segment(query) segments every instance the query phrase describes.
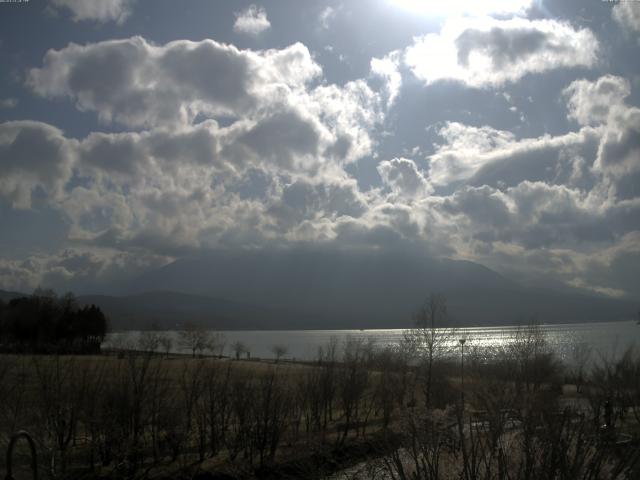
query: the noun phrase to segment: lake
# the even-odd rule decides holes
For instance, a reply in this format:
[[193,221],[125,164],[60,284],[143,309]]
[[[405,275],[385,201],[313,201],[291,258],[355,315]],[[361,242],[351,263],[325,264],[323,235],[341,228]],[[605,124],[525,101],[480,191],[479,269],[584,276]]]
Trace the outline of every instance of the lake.
[[[246,345],[252,357],[265,358],[273,358],[272,349],[274,345],[284,345],[288,351],[284,358],[303,360],[312,360],[317,356],[318,348],[327,344],[333,336],[342,344],[349,337],[371,339],[379,346],[398,344],[402,340],[405,329],[366,329],[364,330],[294,330],[226,331],[220,332],[223,336],[226,344],[223,354],[229,356],[233,355],[231,345],[238,341]],[[576,346],[585,345],[592,349],[592,359],[618,357],[628,347],[634,344],[640,346],[640,326],[633,321],[621,322],[541,325],[540,329],[545,334],[548,344],[559,357],[568,363],[572,363],[573,357],[572,353]],[[452,348],[458,348],[460,338],[466,338],[465,349],[489,353],[495,348],[514,340],[522,327],[513,326],[459,328],[452,332],[449,343]],[[140,332],[130,331],[108,334],[104,346],[124,346],[134,349]],[[173,353],[188,353],[178,345],[178,331],[165,332],[173,338]]]

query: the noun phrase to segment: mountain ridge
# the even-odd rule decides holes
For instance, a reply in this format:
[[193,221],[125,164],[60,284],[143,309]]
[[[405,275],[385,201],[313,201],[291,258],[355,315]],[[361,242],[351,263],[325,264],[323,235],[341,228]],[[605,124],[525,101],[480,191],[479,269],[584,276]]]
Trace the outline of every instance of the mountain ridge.
[[[446,297],[451,324],[462,326],[492,326],[525,323],[534,320],[545,323],[601,322],[635,318],[637,302],[565,292],[526,288],[481,264],[462,260],[438,259],[394,253],[308,251],[298,250],[269,255],[253,252],[180,260],[146,273],[127,286],[123,295],[79,295],[80,304],[97,304],[108,315],[114,330],[158,328],[173,329],[182,327],[187,323],[199,323],[213,329],[240,330],[387,328],[406,328],[413,326],[413,314],[431,293],[441,293]],[[3,292],[9,297],[17,292]]]

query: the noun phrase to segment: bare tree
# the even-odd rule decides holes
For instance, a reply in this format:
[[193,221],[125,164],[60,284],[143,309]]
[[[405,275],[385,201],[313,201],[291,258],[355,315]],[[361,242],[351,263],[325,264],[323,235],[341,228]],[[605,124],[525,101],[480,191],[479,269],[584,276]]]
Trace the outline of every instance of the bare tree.
[[365,344],[363,338],[348,337],[345,342],[343,364],[337,373],[337,394],[343,417],[344,425],[341,437],[337,440],[343,444],[351,430],[354,426],[357,434],[361,415],[366,412],[363,401],[365,398],[365,394],[369,386],[370,376],[365,363]]
[[449,351],[451,341],[455,333],[453,329],[448,326],[448,315],[446,301],[446,297],[440,294],[431,294],[428,298],[414,314],[415,324],[414,328],[405,332],[404,339],[405,348],[412,351],[419,361],[420,375],[423,385],[425,404],[427,408],[432,408],[434,366],[434,362]]
[[233,351],[235,355],[236,360],[239,360],[240,358],[243,354],[248,352],[248,350],[246,346],[243,342],[239,341],[235,341],[231,346]]
[[592,350],[589,344],[585,342],[578,342],[573,344],[571,350],[571,358],[573,363],[570,369],[572,380],[575,382],[577,393],[581,393],[585,380],[586,368],[590,360],[592,354]]
[[194,359],[197,351],[201,355],[204,350],[209,349],[212,342],[211,334],[200,325],[192,323],[186,323],[184,330],[179,332],[179,343],[182,349],[183,348],[191,351]]
[[170,335],[169,333],[165,332],[160,334],[159,339],[159,343],[162,350],[165,354],[166,357],[168,357],[171,350],[173,346],[173,340]]
[[518,329],[515,338],[507,347],[507,352],[515,368],[515,383],[519,393],[524,389],[528,394],[539,390],[544,382],[555,381],[559,371],[559,366],[547,340],[546,334],[541,328],[539,324],[534,321],[528,325]]
[[217,332],[210,335],[210,339],[208,349],[211,353],[213,355],[217,357],[222,357],[224,350],[226,346],[226,337],[221,333]]
[[160,337],[159,333],[155,331],[150,330],[140,332],[138,339],[138,348],[142,351],[148,353],[153,353],[159,349],[160,343]]
[[288,349],[285,345],[279,344],[272,346],[271,350],[275,357],[276,364],[277,363],[279,363],[280,359],[288,353]]

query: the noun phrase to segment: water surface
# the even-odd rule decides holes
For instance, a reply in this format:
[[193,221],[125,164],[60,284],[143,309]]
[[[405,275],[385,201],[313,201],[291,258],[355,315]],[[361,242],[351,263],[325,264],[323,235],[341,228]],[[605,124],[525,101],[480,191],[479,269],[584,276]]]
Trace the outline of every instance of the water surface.
[[[397,345],[402,341],[405,329],[366,329],[362,330],[288,330],[230,331],[216,332],[222,335],[225,345],[223,354],[233,356],[231,345],[241,341],[248,349],[252,357],[265,358],[273,358],[272,348],[276,345],[284,345],[287,350],[286,358],[305,360],[311,360],[316,358],[319,347],[324,346],[334,337],[339,341],[339,351],[347,338],[360,338],[367,341],[372,341],[378,346]],[[544,325],[539,326],[550,348],[562,359],[570,363],[574,360],[574,351],[581,346],[587,346],[592,350],[591,359],[618,357],[628,347],[635,344],[640,345],[640,326],[633,321],[625,322],[591,323]],[[512,326],[460,328],[450,331],[449,342],[451,349],[459,348],[459,339],[464,338],[466,351],[488,352],[514,341],[523,327]],[[131,331],[108,334],[104,346],[123,345],[134,349],[141,332]],[[189,353],[186,349],[181,348],[179,344],[179,333],[175,331],[165,332],[173,338],[172,352],[177,353]]]

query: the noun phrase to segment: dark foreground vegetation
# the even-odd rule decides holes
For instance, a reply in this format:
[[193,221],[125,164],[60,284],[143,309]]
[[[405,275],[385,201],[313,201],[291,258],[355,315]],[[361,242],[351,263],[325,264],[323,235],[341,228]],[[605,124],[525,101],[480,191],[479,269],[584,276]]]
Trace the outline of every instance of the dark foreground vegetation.
[[52,291],[36,290],[33,295],[11,299],[7,304],[0,300],[0,352],[33,353],[86,354],[99,352],[107,330],[107,320],[100,308],[94,305],[80,307],[73,293],[59,297]]
[[149,350],[100,356],[2,355],[0,366],[0,435],[3,452],[13,431],[26,428],[36,439],[42,478],[275,478],[452,479],[640,479],[640,355],[632,349],[616,361],[592,357],[586,347],[577,345],[571,367],[554,358],[539,328],[523,328],[516,341],[491,352],[474,348],[472,339],[462,344],[455,331],[434,328],[446,314],[442,301],[433,297],[418,314],[418,325],[400,346],[384,348],[352,338],[341,345],[332,340],[309,364],[158,354],[148,334],[140,344]]

